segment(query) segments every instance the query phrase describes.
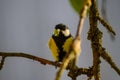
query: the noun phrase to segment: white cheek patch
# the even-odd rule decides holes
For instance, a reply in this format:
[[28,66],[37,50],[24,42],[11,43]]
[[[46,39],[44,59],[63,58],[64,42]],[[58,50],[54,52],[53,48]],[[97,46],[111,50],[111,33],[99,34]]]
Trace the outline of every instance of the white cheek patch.
[[70,34],[70,30],[68,29],[67,29],[64,31],[61,32],[66,36],[69,36]]

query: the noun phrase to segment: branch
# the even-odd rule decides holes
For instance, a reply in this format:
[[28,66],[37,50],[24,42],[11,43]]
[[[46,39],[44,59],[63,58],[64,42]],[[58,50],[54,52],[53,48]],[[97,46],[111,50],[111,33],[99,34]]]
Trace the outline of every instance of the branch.
[[[56,79],[57,80],[59,80],[61,75],[63,71],[67,69],[70,70],[68,74],[69,78],[70,76],[72,80],[76,80],[77,77],[83,74],[83,75],[87,75],[88,76],[88,80],[91,80],[92,76],[93,78],[94,76],[95,80],[100,80],[100,62],[101,64],[100,57],[101,57],[106,60],[115,71],[120,75],[120,70],[113,61],[109,54],[104,50],[106,49],[102,47],[102,32],[98,29],[97,24],[98,19],[104,27],[105,26],[109,31],[115,35],[116,35],[116,34],[110,25],[102,19],[99,15],[98,8],[97,10],[96,4],[96,0],[86,0],[84,1],[86,2],[80,14],[80,18],[79,23],[77,29],[76,35],[74,40],[73,41],[71,48],[70,54],[68,55],[67,56],[64,60],[62,64],[58,63],[45,59],[32,55],[24,53],[12,52],[0,52],[0,56],[2,57],[1,60],[0,66],[0,70],[2,69],[6,58],[9,57],[22,57],[34,60],[35,61],[37,61],[44,65],[48,64],[57,67],[55,66],[60,67],[60,68],[57,74]],[[88,40],[91,40],[91,44],[93,53],[93,66],[89,68],[79,68],[75,66],[77,65],[72,65],[76,67],[74,68],[73,66],[71,70],[71,67],[69,67],[69,63],[74,57],[74,59],[77,58],[79,53],[80,53],[79,50],[81,50],[81,46],[80,45],[81,41],[80,40],[80,36],[82,29],[83,25],[87,12],[87,11],[89,8],[90,6],[90,10],[89,14],[90,14],[89,18],[90,24],[90,28],[88,34]],[[91,1],[92,1],[92,5],[91,6]]]
[[24,53],[12,52],[0,52],[0,55],[2,58],[0,66],[0,68],[2,68],[1,65],[2,67],[5,59],[5,58],[10,57],[22,57],[34,60],[35,61],[37,61],[44,65],[48,64],[54,66],[60,67],[62,65],[58,63],[57,65],[56,62],[55,62],[48,60],[35,56],[28,54]]
[[[76,65],[76,60],[75,62],[73,61],[74,59],[77,60],[77,59],[79,56],[81,52],[81,44],[80,35],[82,31],[84,21],[86,17],[88,9],[90,8],[91,4],[91,0],[85,0],[84,3],[84,4],[79,16],[80,16],[79,22],[77,28],[76,35],[73,41],[72,42],[71,47],[70,45],[69,55],[68,53],[67,57],[65,57],[62,63],[62,65],[58,71],[56,75],[55,80],[60,80],[60,78],[63,72],[66,68],[66,67],[70,65],[68,64],[72,62],[69,61],[72,61],[73,62],[72,67],[72,69],[74,72],[73,68],[74,69]],[[72,80],[76,80],[76,77],[72,77],[71,76]]]
[[102,38],[102,32],[98,30],[100,29],[97,28],[98,24],[97,26],[97,20],[96,15],[98,14],[96,4],[96,0],[92,0],[92,5],[90,9],[89,16],[90,28],[88,34],[88,40],[91,40],[91,45],[93,53],[93,72],[94,74],[93,75],[95,80],[100,80],[100,59],[99,50],[98,52],[99,47],[98,44],[101,44]]
[[74,54],[70,54],[67,58],[64,59],[60,68],[56,74],[55,80],[60,80],[60,78],[62,74],[67,67],[69,63],[70,60],[74,58]]
[[114,61],[113,63],[112,57],[104,50],[106,49],[101,46],[101,52],[100,50],[101,53],[100,54],[103,59],[107,61],[112,68],[118,73],[119,76],[120,74],[120,67],[119,69],[115,63]]
[[68,74],[68,76],[72,78],[72,80],[76,80],[77,77],[81,75],[85,75],[89,78],[86,80],[91,80],[93,76],[93,67],[88,67],[90,68],[77,68],[73,70],[70,70]]
[[114,35],[116,35],[115,31],[114,31],[110,25],[109,25],[98,13],[97,18],[106,29]]
[[[37,61],[44,65],[48,64],[56,67],[57,65],[57,67],[61,67],[61,64],[57,63],[56,65],[56,62],[55,62],[41,58],[36,56],[24,53],[12,52],[0,52],[0,55],[2,58],[0,65],[1,70],[2,69],[5,59],[5,58],[10,57],[21,57],[34,60],[35,61]],[[88,68],[77,68],[75,72],[76,72],[75,76],[76,74],[77,76],[83,74],[85,74],[89,76],[93,73],[90,72],[92,72],[92,68],[86,69]],[[75,75],[73,73],[69,73],[68,75],[71,76],[69,75]],[[68,67],[67,69],[69,69]],[[2,67],[1,68],[1,66],[2,66]]]
[[102,32],[98,29],[97,24],[98,19],[104,27],[105,26],[109,31],[115,35],[115,33],[111,26],[100,17],[99,14],[98,10],[96,6],[96,0],[92,0],[92,5],[90,9],[90,14],[89,18],[90,24],[90,29],[88,33],[88,40],[91,40],[91,44],[93,52],[93,71],[94,75],[93,73],[95,80],[100,80],[100,62],[101,64],[100,57],[101,57],[106,60],[115,71],[120,75],[120,70],[113,61],[109,54],[104,50],[106,49],[102,47]]
[[92,3],[91,4],[91,0],[84,0],[84,4],[81,11],[80,12],[79,17],[80,15],[80,17],[77,29],[76,34],[76,39],[78,36],[79,38],[82,31],[84,21],[87,15],[87,13]]

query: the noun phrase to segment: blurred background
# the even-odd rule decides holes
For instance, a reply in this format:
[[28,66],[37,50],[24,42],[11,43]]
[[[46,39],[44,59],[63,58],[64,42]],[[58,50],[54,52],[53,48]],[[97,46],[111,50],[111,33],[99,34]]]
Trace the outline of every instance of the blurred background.
[[[47,45],[48,40],[51,36],[55,25],[59,23],[63,23],[67,25],[70,29],[74,37],[79,18],[77,13],[72,9],[68,0],[0,0],[0,52],[22,52],[30,54],[44,58],[50,60],[54,60],[52,57]],[[54,80],[56,73],[56,72],[59,69],[55,69],[55,67],[48,65],[43,65],[38,62],[24,58],[12,57],[10,57],[6,59],[3,69],[0,72],[0,80],[50,80]],[[103,32],[103,45],[110,54],[117,65],[119,68],[120,66],[120,10],[119,6],[120,0],[107,0],[107,4],[106,5],[108,20],[111,25],[114,29],[117,35],[116,34],[115,40],[112,40],[107,30],[99,23],[98,22],[100,30]],[[87,40],[87,33],[89,29],[89,23],[88,18],[87,18],[84,24],[84,25],[81,37],[82,39],[82,52],[79,59],[78,66],[87,68],[92,65],[92,53],[90,43],[91,42]],[[120,80],[120,76],[112,69],[108,63],[101,58],[102,63],[101,64],[101,80]],[[67,75],[67,71],[62,75],[62,79],[66,80],[70,80],[70,79]],[[84,75],[78,77],[78,80],[86,80],[87,77]],[[102,4],[101,0],[98,0],[98,5],[100,11],[101,9],[101,4]]]

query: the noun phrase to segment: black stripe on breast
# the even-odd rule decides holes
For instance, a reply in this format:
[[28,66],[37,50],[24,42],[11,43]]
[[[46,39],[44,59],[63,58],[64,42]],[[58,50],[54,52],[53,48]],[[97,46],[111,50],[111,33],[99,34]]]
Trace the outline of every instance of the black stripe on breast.
[[52,37],[54,40],[60,52],[58,52],[59,56],[57,57],[59,57],[59,61],[62,61],[64,57],[66,54],[66,53],[67,52],[63,51],[63,47],[61,46],[63,46],[65,41],[70,37],[71,37],[71,35],[67,37],[63,36],[64,35],[55,36],[53,35]]

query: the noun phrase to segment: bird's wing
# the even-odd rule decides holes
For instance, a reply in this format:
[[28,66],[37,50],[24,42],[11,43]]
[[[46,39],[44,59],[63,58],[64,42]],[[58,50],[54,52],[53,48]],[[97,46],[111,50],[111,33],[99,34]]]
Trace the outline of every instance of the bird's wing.
[[69,50],[71,46],[73,39],[72,35],[71,37],[68,38],[64,43],[63,47],[63,51],[66,51],[64,52],[69,53]]
[[53,38],[50,38],[48,42],[48,45],[51,51],[53,57],[56,61],[60,60],[58,58],[58,54],[59,50],[57,46],[56,45],[55,40],[54,42]]

